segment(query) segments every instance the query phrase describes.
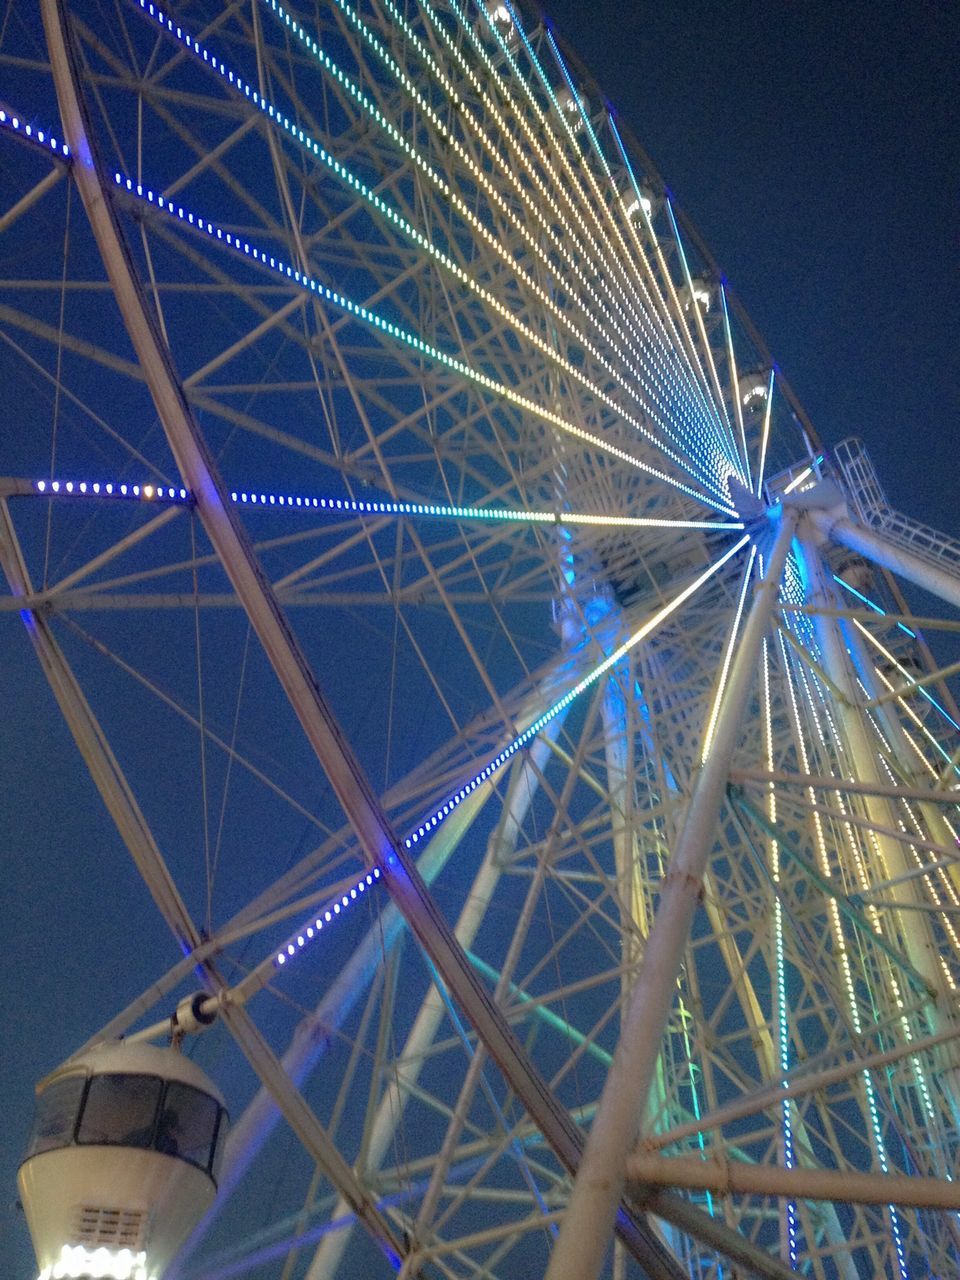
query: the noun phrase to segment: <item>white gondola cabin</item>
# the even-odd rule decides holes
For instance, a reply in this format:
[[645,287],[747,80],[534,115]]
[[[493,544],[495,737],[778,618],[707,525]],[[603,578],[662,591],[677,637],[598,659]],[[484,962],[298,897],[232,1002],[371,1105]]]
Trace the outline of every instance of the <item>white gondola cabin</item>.
[[68,1061],[38,1085],[35,1122],[17,1180],[38,1263],[40,1280],[76,1280],[80,1277],[109,1277],[113,1280],[157,1280],[215,1197],[218,1166],[228,1126],[223,1100],[202,1071],[176,1049],[119,1042],[98,1046]]

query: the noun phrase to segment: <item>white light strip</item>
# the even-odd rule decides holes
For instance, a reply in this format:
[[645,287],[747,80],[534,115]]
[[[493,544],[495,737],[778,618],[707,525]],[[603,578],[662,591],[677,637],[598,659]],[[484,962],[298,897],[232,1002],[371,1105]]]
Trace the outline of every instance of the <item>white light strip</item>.
[[38,1280],[118,1280],[158,1280],[157,1276],[148,1272],[145,1252],[141,1251],[136,1253],[126,1248],[115,1251],[103,1246],[91,1249],[79,1244],[75,1245],[64,1244],[57,1261],[47,1266],[39,1273]]
[[[862,1034],[862,1019],[851,965],[850,950],[847,945],[837,899],[831,896],[828,903],[835,953],[839,958],[846,992],[851,1024],[858,1035]],[[875,1088],[870,1072],[866,1069],[862,1074],[868,1113],[864,1117],[880,1169],[884,1173],[889,1172]],[[779,637],[796,731],[796,739],[804,772],[811,772],[784,636],[782,632]],[[805,689],[809,711],[822,746],[826,749],[826,739],[817,711],[818,705],[826,708],[827,704],[821,693],[816,699],[809,685],[803,665],[798,663],[798,670]],[[814,811],[813,815],[816,832],[820,869],[826,879],[833,878],[820,814]],[[889,1205],[891,1228],[902,1276],[906,1275],[899,1224],[894,1206]],[[818,657],[818,649],[811,641],[812,623],[805,618],[808,645]],[[796,589],[790,602],[797,603],[803,600],[803,589]],[[815,791],[810,787],[807,794],[814,809],[817,803]],[[798,635],[800,618],[796,616],[793,625]],[[839,789],[835,794],[843,802]],[[785,584],[790,575],[785,575]]]
[[138,484],[123,482],[95,482],[54,479],[40,479],[32,482],[33,488],[37,494],[48,497],[115,499],[142,502],[174,503],[179,505],[192,504],[193,499],[187,489],[148,483]]
[[[925,690],[923,686],[865,626],[857,618],[850,619],[859,632],[881,653],[885,660],[893,666],[908,684],[913,685],[915,693],[922,695],[956,727],[956,723]],[[924,733],[944,760],[952,764],[952,758],[922,722],[913,710],[906,703],[903,696],[898,696],[896,700]],[[882,673],[878,672],[889,691],[893,689],[893,684]],[[960,773],[960,767],[955,767],[955,771]]]
[[0,127],[10,130],[49,150],[55,156],[62,159],[71,157],[67,143],[59,140],[44,129],[35,127],[20,116],[0,107]]
[[[641,352],[650,353],[658,344],[669,361],[675,361],[678,348],[675,332],[668,346],[650,317],[655,316],[666,334],[661,314],[643,280],[640,285],[649,308],[640,305],[639,315],[614,277],[614,285],[627,310],[612,295],[607,277],[638,253],[652,278],[634,229],[635,249],[629,252],[621,240],[621,251],[614,251],[596,214],[596,203],[604,203],[588,165],[574,170],[565,149],[555,135],[553,125],[558,118],[571,142],[576,145],[567,119],[514,13],[513,18],[515,28],[523,41],[532,64],[539,72],[543,90],[549,95],[554,111],[545,113],[537,96],[522,75],[512,53],[496,29],[494,33],[500,43],[504,58],[525,93],[540,128],[532,128],[520,110],[510,114],[509,122],[499,121],[504,136],[513,143],[513,126],[518,126],[523,131],[527,144],[573,213],[573,222],[566,218],[556,201],[551,190],[542,180],[536,168],[530,167],[523,147],[516,151],[518,162],[523,164],[540,198],[549,204],[552,217],[559,221],[565,235],[555,241],[555,249],[563,256],[566,251],[565,239],[580,246],[580,252],[586,254],[586,261],[600,270],[600,278],[615,310],[627,326],[640,338],[630,320],[631,315],[648,329],[652,346],[641,340]],[[474,29],[454,0],[450,0],[450,6],[460,19],[465,33],[483,64],[505,94],[510,95],[511,85],[499,65],[494,65],[486,53]],[[567,265],[604,315],[603,329],[610,326],[629,343],[626,333],[610,310],[595,293],[590,280],[572,259],[566,258]],[[556,144],[558,156],[566,176],[557,174],[539,140],[545,136]],[[470,71],[442,26],[434,21],[436,28],[468,76]],[[596,241],[587,229],[587,218],[595,225],[610,255],[605,259]],[[592,199],[580,185],[580,172],[584,167],[594,192]],[[471,81],[496,119],[498,115],[474,76]],[[661,367],[676,384],[675,372],[668,371],[663,358],[657,355]],[[688,408],[697,400],[696,394],[692,402],[688,397],[680,402]],[[589,249],[584,250],[577,236],[585,236]],[[574,204],[571,191],[582,197],[579,205]],[[708,443],[701,427],[694,429],[703,435],[702,448]],[[686,381],[685,367],[679,364],[681,378]],[[424,11],[429,17],[430,9],[424,4]],[[546,227],[547,234],[553,235],[552,228]],[[549,271],[555,270],[553,264],[548,262]],[[663,303],[658,293],[656,302]],[[722,480],[723,470],[717,473]],[[724,457],[718,451],[717,459]]]
[[373,886],[381,877],[381,868],[375,867],[358,879],[353,886],[323,909],[322,909],[284,943],[274,956],[274,963],[277,968],[283,967],[327,927],[339,918]]
[[[582,197],[582,207],[595,225],[612,261],[619,269],[629,290],[629,296],[618,288],[631,313],[639,319],[646,318],[647,310],[639,300],[636,290],[638,284],[647,304],[653,304],[646,282],[634,271],[633,280],[624,269],[624,264],[633,265],[634,258],[638,253],[650,275],[646,258],[632,223],[627,219],[634,243],[632,248],[626,244],[616,221],[609,224],[620,248],[611,245],[606,228],[596,215],[595,208],[603,206],[604,196],[585,157],[574,169],[565,150],[561,148],[559,154],[570,184],[576,186]],[[565,65],[551,33],[548,28],[547,38],[572,100],[576,103],[581,123],[585,125],[607,180],[616,189],[608,164],[584,109],[580,96]],[[562,110],[548,78],[519,22],[516,12],[507,0],[528,55],[557,113],[569,144],[580,153],[568,113]],[[670,354],[674,358],[677,351],[685,351],[669,310],[665,308],[665,314],[671,329]],[[540,110],[538,102],[522,79],[533,108],[546,125],[547,119]],[[671,277],[665,271],[664,276],[676,307],[677,298]],[[592,193],[592,200],[583,186],[580,175],[585,175]],[[519,68],[507,50],[508,59],[519,76]],[[707,389],[704,378],[703,388],[697,383],[698,391]],[[560,183],[560,189],[565,191],[568,183]],[[661,316],[661,325],[666,335],[666,327]],[[649,227],[649,217],[645,212],[644,217]],[[658,244],[657,238],[652,236],[654,244]]]
[[[693,296],[693,283],[672,203],[668,195],[665,203],[681,263],[685,283],[693,300],[692,313],[696,323],[707,358],[713,380],[711,392],[715,389],[717,407],[715,413],[725,431],[721,437],[725,453],[736,468],[742,481],[747,482],[737,450],[713,355],[712,349],[708,340],[701,310]],[[697,356],[697,364],[706,387],[710,386]],[[731,452],[727,452],[725,442],[729,443]]]
[[739,382],[725,286],[721,279],[719,290],[724,321],[724,330],[728,360],[730,384],[734,391],[732,398],[735,407],[741,442],[743,463],[746,472],[748,489],[752,492],[752,477],[741,402],[738,392]]
[[724,693],[731,663],[738,635],[747,593],[757,549],[754,544],[745,572],[736,611],[728,641],[711,713],[704,738],[701,756],[701,763],[705,763],[709,755]]
[[760,498],[763,484],[772,410],[773,393],[775,374],[775,370],[771,368],[767,392],[760,455],[758,465],[758,472],[756,496]]
[[[739,541],[672,600],[653,615],[621,645],[519,734],[488,763],[403,839],[404,847],[411,849],[425,839],[472,793],[491,778],[495,773],[577,697],[614,666],[638,643],[674,612],[725,565],[750,539],[745,534]],[[283,967],[302,951],[348,906],[369,886],[381,876],[380,868],[374,868],[330,908],[317,914],[276,952],[273,962],[276,968]]]
[[644,462],[627,451],[568,421],[558,414],[476,369],[457,357],[444,352],[369,308],[358,303],[238,236],[187,210],[183,206],[117,172],[114,176],[116,185],[138,201],[158,208],[171,218],[191,227],[231,251],[249,257],[262,268],[286,279],[306,292],[320,298],[459,375],[494,396],[502,399],[599,451],[614,457],[695,500],[735,518],[735,510]]
[[[669,323],[669,338],[675,349],[683,352],[685,359],[679,363],[682,371],[688,370],[698,401],[716,437],[716,426],[720,421],[719,413],[696,351],[692,350],[696,368],[684,343],[664,295],[659,287],[635,226],[631,222],[630,226],[635,252],[642,262],[664,312],[660,322],[665,334]],[[637,181],[624,144],[612,115],[608,112],[608,122],[629,177],[634,196],[651,240],[662,279],[666,282],[676,314],[682,317],[680,302],[661,247],[660,238],[652,226],[650,204],[645,198]],[[674,223],[677,246],[682,256],[683,249]],[[644,296],[649,300],[651,296],[643,283]]]
[[[230,497],[235,504],[287,510],[312,510],[342,514],[410,516],[448,520],[568,526],[593,526],[617,528],[648,528],[740,531],[745,527],[741,521],[681,520],[648,517],[608,516],[597,514],[489,507],[453,506],[433,503],[363,500],[248,490],[231,490]],[[75,498],[107,498],[141,502],[191,505],[193,500],[189,490],[162,485],[39,479],[31,482],[34,491],[41,496]]]
[[[720,483],[681,457],[559,351],[554,345],[528,325],[426,236],[415,228],[396,208],[369,187],[308,134],[149,0],[138,0],[142,9],[240,94],[246,97],[297,145],[325,165],[354,193],[360,196],[420,250],[430,255],[464,287],[471,291],[544,356],[559,367],[643,436],[684,472],[722,497],[726,495]],[[301,39],[322,63],[380,125],[424,170],[445,197],[457,203],[458,198],[440,176],[379,112],[357,87],[275,0],[264,1]],[[601,356],[601,362],[659,430],[679,444],[656,407],[636,391],[640,384],[664,412],[668,411],[644,377],[628,384]],[[414,95],[421,109],[432,119],[445,141],[460,153],[464,150],[391,58],[388,64]],[[464,205],[460,212],[483,230],[477,218]],[[375,38],[372,42],[385,59],[390,57]],[[481,169],[474,175],[493,189]],[[464,151],[462,158],[476,170]],[[340,5],[352,15],[348,6]]]
[[787,486],[783,489],[783,495],[790,494],[812,474],[814,473],[815,469],[823,460],[823,455],[819,455],[811,464],[791,480]]

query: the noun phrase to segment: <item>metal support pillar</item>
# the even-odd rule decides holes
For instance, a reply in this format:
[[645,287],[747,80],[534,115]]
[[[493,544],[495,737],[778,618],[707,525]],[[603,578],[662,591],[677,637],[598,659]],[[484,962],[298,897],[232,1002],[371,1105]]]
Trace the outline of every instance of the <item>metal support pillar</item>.
[[[839,694],[836,705],[852,768],[858,780],[880,785],[881,781],[876,753],[858,704],[860,700],[838,619],[818,611],[814,615],[814,626],[824,669]],[[950,1031],[956,1025],[952,1012],[953,999],[946,986],[937,944],[923,910],[897,910],[897,924],[908,960],[936,997],[927,1008],[932,1034]],[[886,878],[898,880],[898,894],[911,906],[923,906],[915,879],[910,874],[916,867],[908,860],[903,844],[883,834],[883,828],[896,829],[896,819],[888,799],[869,793],[863,801],[873,828],[872,837],[883,860]],[[802,522],[799,540],[805,566],[809,604],[831,609],[836,603],[829,579],[806,521]],[[960,1123],[960,1096],[954,1082],[957,1072],[944,1049],[936,1053],[955,1120]]]
[[933,564],[891,540],[843,516],[838,518],[835,511],[809,511],[808,518],[819,533],[833,542],[857,553],[939,597],[960,610],[960,564],[955,573]]
[[796,512],[784,510],[764,578],[758,585],[721,702],[711,749],[696,778],[687,814],[666,874],[658,908],[614,1058],[580,1164],[574,1188],[547,1273],[547,1280],[595,1280],[603,1263],[625,1179],[627,1155],[636,1140],[640,1118],[646,1104],[685,949],[702,889],[703,878],[723,800],[729,766],[740,724],[796,524]]

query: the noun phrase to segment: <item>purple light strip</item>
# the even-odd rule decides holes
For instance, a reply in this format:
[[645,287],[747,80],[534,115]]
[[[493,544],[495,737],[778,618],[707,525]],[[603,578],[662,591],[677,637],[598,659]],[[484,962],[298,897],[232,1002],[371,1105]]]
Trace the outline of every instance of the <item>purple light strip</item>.
[[70,154],[69,148],[66,142],[62,142],[45,130],[35,127],[16,114],[0,108],[0,127],[10,130],[45,148],[59,158],[69,158]]
[[356,884],[320,912],[294,934],[275,954],[274,963],[277,968],[283,967],[311,941],[336,919],[342,915],[371,887],[380,880],[382,873],[380,867],[375,867],[357,880]]

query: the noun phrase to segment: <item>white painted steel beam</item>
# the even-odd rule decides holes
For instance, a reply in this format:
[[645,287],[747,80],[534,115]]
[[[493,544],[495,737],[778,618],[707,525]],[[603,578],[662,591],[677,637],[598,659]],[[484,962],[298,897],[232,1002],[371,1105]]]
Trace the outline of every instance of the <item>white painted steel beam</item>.
[[780,579],[796,526],[796,512],[783,511],[764,579],[757,585],[716,721],[712,747],[697,776],[686,817],[668,866],[655,919],[649,936],[641,969],[632,993],[617,1049],[586,1145],[570,1201],[547,1273],[547,1280],[593,1280],[600,1272],[624,1184],[628,1152],[636,1140],[694,915],[701,898],[705,868],[714,842],[731,758],[768,623],[777,599]]
[[947,568],[936,566],[890,539],[844,516],[838,517],[834,511],[811,511],[808,518],[821,535],[833,542],[857,553],[939,597],[960,610],[960,564],[954,573]]
[[748,1195],[801,1200],[808,1199],[883,1206],[892,1204],[921,1209],[960,1211],[960,1182],[930,1177],[862,1173],[855,1170],[830,1170],[750,1164],[716,1157],[664,1157],[653,1154],[634,1154],[628,1161],[628,1180],[639,1188],[650,1185],[710,1191],[719,1195]]

